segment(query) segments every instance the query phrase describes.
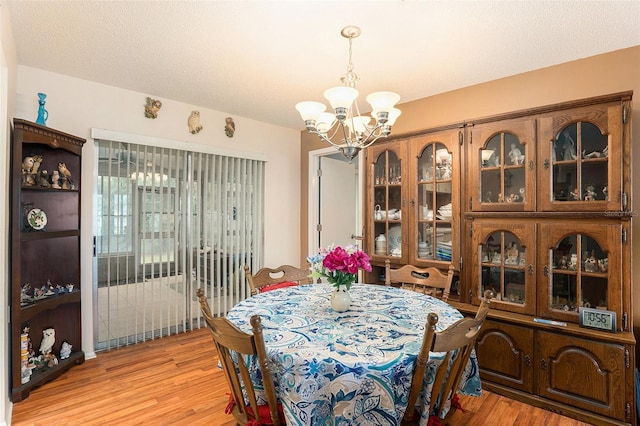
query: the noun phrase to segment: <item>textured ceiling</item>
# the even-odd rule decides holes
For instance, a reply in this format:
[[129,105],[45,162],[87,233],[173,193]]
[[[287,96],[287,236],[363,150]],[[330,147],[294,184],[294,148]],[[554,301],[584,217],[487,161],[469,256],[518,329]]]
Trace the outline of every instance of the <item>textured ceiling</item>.
[[145,93],[155,98],[170,99],[295,129],[304,128],[294,105],[301,100],[323,100],[324,89],[338,85],[348,63],[348,41],[340,36],[340,30],[349,24],[361,27],[362,35],[353,41],[353,62],[360,77],[358,88],[363,96],[378,89],[398,91],[404,102],[548,66],[640,44],[640,0],[576,1],[563,0],[517,1],[303,1],[30,1],[0,0],[9,13],[20,64]]

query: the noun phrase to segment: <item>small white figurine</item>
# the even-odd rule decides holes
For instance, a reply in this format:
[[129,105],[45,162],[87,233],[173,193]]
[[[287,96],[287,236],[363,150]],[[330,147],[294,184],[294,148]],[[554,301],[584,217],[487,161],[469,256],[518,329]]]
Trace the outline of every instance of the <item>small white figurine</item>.
[[52,328],[47,328],[43,330],[43,338],[41,342],[40,349],[41,354],[45,355],[50,354],[53,346],[55,342],[55,330]]
[[509,157],[513,165],[519,165],[523,164],[524,160],[524,156],[521,152],[519,148],[517,148],[515,143],[511,143],[511,150],[509,153]]
[[72,345],[65,341],[62,344],[60,352],[60,359],[68,359],[71,353]]
[[22,166],[22,171],[25,173],[31,173],[35,162],[33,157],[32,156],[28,156],[23,159]]
[[577,157],[575,145],[575,142],[571,136],[568,130],[564,130],[563,133],[564,138],[563,151],[564,149],[563,156],[563,160],[575,160]]
[[32,174],[37,174],[41,164],[43,160],[43,157],[40,155],[34,155],[33,158],[34,163],[31,171]]
[[52,184],[52,188],[56,189],[60,189],[61,187],[59,183],[60,177],[59,172],[58,170],[54,170],[52,173],[52,179],[51,177]]
[[192,111],[188,119],[188,126],[190,133],[195,134],[199,133],[203,128],[203,127],[200,123],[200,112],[198,111]]

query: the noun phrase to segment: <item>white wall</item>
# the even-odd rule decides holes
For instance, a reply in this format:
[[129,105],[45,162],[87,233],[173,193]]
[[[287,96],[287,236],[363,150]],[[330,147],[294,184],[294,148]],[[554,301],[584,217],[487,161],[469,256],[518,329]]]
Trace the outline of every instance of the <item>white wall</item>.
[[[165,99],[156,119],[149,119],[144,116],[146,97],[158,98],[153,94],[140,93],[23,66],[18,66],[15,117],[35,121],[38,107],[37,92],[47,93],[46,105],[49,115],[46,126],[88,139],[83,150],[82,173],[82,257],[82,289],[92,288],[92,263],[91,250],[95,212],[94,208],[95,162],[95,148],[90,129],[95,128],[185,142],[197,150],[198,144],[255,153],[264,153],[267,158],[265,170],[265,265],[297,264],[300,254],[300,150],[299,131],[263,123],[233,115],[236,126],[234,138],[228,138],[224,132],[225,119],[229,114]],[[83,292],[83,349],[90,357],[93,353],[93,296],[88,292]],[[204,129],[194,136],[188,131],[187,118],[192,110],[199,110]]]
[[[15,109],[15,102],[16,72],[17,64],[15,48],[10,21],[6,9],[0,3],[0,167],[1,173],[0,178],[1,182],[9,182],[10,121]],[[0,320],[4,324],[0,328],[0,425],[8,425],[12,406],[8,396],[9,373],[8,368],[8,330],[7,291],[9,280],[9,263],[8,259],[9,241],[9,227],[8,184],[1,184],[0,189],[0,290],[0,307]]]

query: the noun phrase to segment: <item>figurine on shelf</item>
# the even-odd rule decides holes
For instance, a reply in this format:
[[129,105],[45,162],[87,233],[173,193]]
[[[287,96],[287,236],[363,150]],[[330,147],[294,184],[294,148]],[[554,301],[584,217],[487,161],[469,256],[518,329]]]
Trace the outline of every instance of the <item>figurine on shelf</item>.
[[44,170],[40,172],[39,179],[39,184],[41,187],[45,187],[47,188],[51,186],[49,182],[49,178],[48,173],[46,170]]
[[559,261],[558,264],[558,269],[568,269],[567,259],[566,256],[562,256]]
[[506,256],[505,263],[513,264],[517,264],[518,263],[518,259],[519,253],[518,249],[516,246],[515,242],[512,241],[505,251],[506,251]]
[[580,196],[577,188],[573,188],[575,189],[570,193],[570,199],[576,201],[580,200]]
[[67,290],[70,294],[73,291],[74,285],[70,283],[69,283],[67,284],[66,285]]
[[511,143],[511,149],[508,155],[513,165],[520,165],[524,163],[524,156],[521,152],[519,148],[517,148],[515,143]]
[[602,191],[603,195],[604,195],[604,199],[608,201],[608,188],[609,187],[605,186]]
[[570,260],[568,265],[568,269],[571,270],[577,270],[577,254],[573,253],[572,255],[571,253]]
[[587,185],[585,189],[585,195],[584,200],[587,201],[592,201],[596,200],[596,194],[595,189],[593,185]]
[[62,344],[60,352],[60,359],[68,359],[71,353],[72,345],[70,344],[66,341],[65,340]]
[[[71,171],[67,168],[66,163],[62,162],[61,161],[58,165],[58,170],[60,174],[61,178],[67,181],[69,185],[72,185],[72,181],[71,176],[72,176]],[[68,189],[66,188],[65,188],[63,185],[63,189]]]
[[33,173],[33,169],[35,161],[33,156],[28,156],[23,159],[22,166],[23,182],[25,186],[34,186],[36,183]]
[[594,256],[592,255],[584,259],[584,271],[589,272],[597,272],[598,266],[597,267],[597,262]]
[[41,164],[43,160],[43,157],[39,155],[34,155],[32,156],[33,160],[33,166],[31,172],[33,175],[37,174]]
[[40,349],[41,354],[46,355],[51,353],[53,346],[55,342],[55,332],[54,328],[47,328],[43,330],[43,337],[41,342]]
[[608,258],[602,258],[604,259],[599,259],[597,260],[598,268],[600,272],[608,272]]
[[575,142],[571,136],[568,130],[564,130],[563,133],[564,140],[563,149],[563,160],[575,160],[577,157],[575,145]]
[[59,183],[60,179],[59,171],[58,170],[54,170],[52,173],[52,179],[51,177],[52,185],[51,187],[55,189],[61,189],[61,187]]

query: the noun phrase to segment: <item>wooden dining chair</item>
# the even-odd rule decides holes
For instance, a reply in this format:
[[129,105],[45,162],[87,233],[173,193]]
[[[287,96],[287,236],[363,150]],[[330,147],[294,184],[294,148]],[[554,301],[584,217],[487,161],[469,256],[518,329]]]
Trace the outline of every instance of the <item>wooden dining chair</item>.
[[306,284],[311,284],[313,280],[310,276],[310,270],[298,268],[290,265],[282,265],[276,268],[271,268],[265,267],[260,269],[253,275],[249,266],[245,264],[244,268],[246,277],[250,287],[252,295],[267,291],[285,287]]
[[454,275],[454,268],[452,264],[449,268],[448,273],[443,273],[443,271],[435,267],[419,268],[412,265],[405,265],[396,269],[392,269],[388,258],[385,262],[385,285],[389,286],[393,283],[400,283],[402,288],[422,293],[436,297],[444,301],[448,300],[449,295]]
[[[244,333],[225,317],[213,317],[202,287],[195,290],[199,301],[202,314],[211,333],[221,365],[231,392],[231,397],[226,412],[232,414],[239,425],[268,425],[279,426],[285,424],[281,405],[277,403],[276,392],[266,353],[260,315],[253,315],[250,319],[253,334]],[[256,356],[262,377],[265,397],[268,405],[258,405],[255,389],[246,363],[247,355]],[[249,401],[246,405],[242,389],[246,392]]]
[[[429,416],[435,416],[439,420],[447,401],[455,396],[468,361],[473,350],[480,330],[487,316],[492,295],[490,290],[487,290],[475,317],[462,318],[444,330],[436,333],[435,328],[439,317],[434,313],[429,313],[425,329],[423,343],[417,358],[412,378],[407,408],[403,418],[403,424],[411,424],[419,419],[415,408],[416,402],[425,380],[425,371],[430,352],[444,353],[444,357],[435,368],[429,402]],[[453,413],[455,407],[452,403],[447,417]]]

